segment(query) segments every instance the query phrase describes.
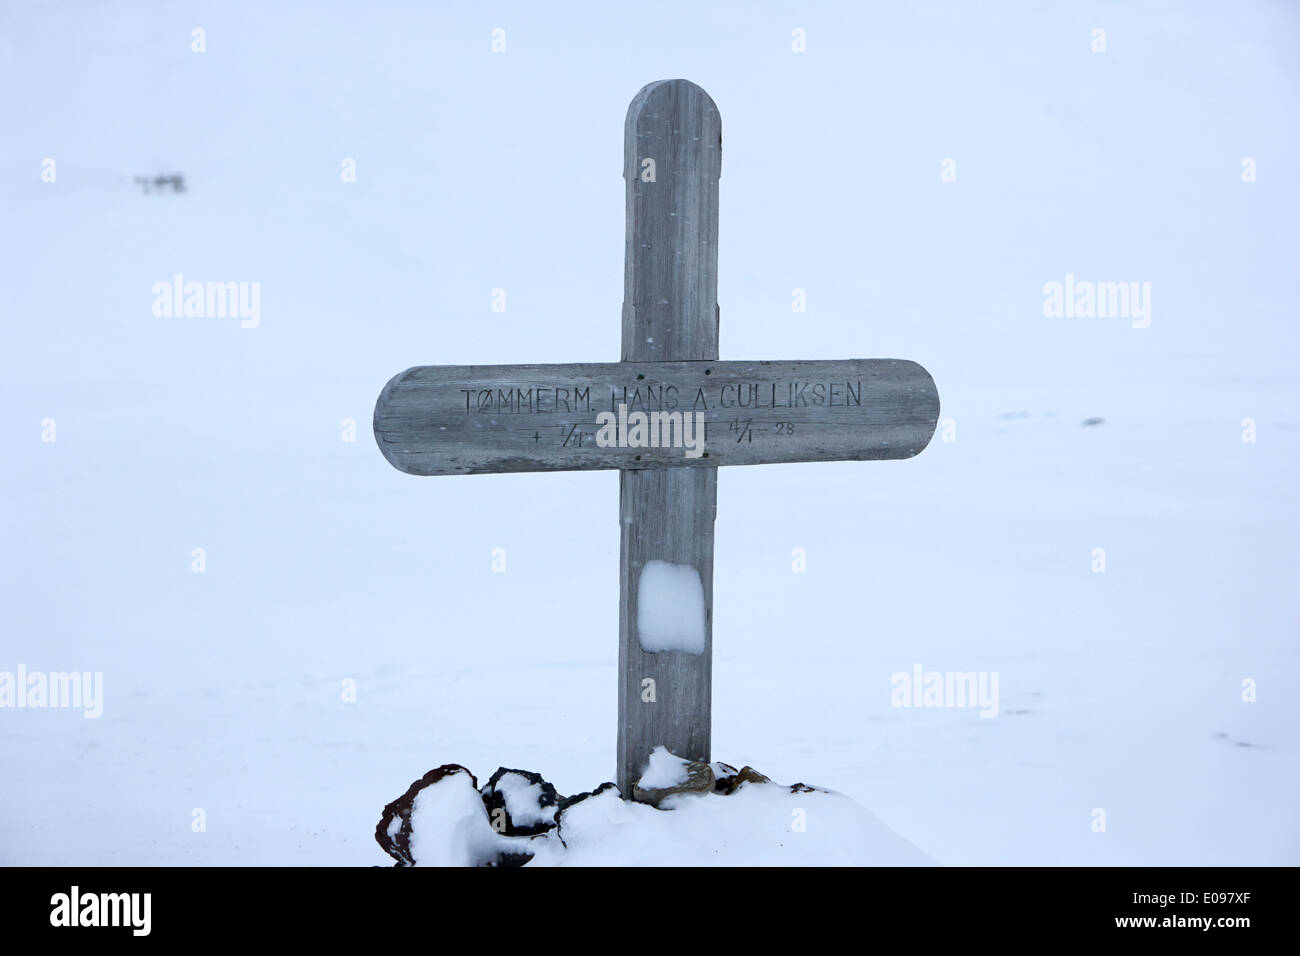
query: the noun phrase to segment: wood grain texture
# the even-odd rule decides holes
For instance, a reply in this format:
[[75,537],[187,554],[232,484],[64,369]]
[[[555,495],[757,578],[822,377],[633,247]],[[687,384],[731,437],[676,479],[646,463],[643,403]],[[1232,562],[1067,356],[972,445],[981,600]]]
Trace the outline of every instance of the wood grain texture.
[[[713,540],[717,493],[717,469],[708,467],[620,471],[620,591],[617,786],[629,798],[652,749],[660,743],[679,756],[707,762],[710,756],[713,598]],[[716,360],[718,355],[717,255],[721,158],[721,120],[715,104],[703,88],[681,79],[650,83],[633,98],[626,117],[624,170],[626,203],[625,285],[622,324],[622,357],[625,362]],[[636,632],[639,575],[646,562],[655,559],[696,568],[704,590],[705,644],[702,655],[670,650],[651,654],[642,650]],[[655,182],[642,181],[646,157],[655,160]],[[654,682],[655,702],[642,701],[646,679]]]
[[[652,749],[660,744],[685,759],[710,760],[714,529],[718,466],[783,462],[907,458],[925,449],[933,434],[941,408],[934,382],[920,365],[902,360],[718,362],[717,248],[721,134],[720,116],[708,93],[686,80],[651,82],[633,98],[625,123],[626,244],[621,363],[416,367],[397,375],[384,387],[374,410],[374,435],[383,455],[397,468],[414,476],[593,469],[620,469],[620,587],[617,785],[629,800]],[[637,632],[641,573],[651,560],[694,569],[700,579],[705,617],[703,652],[643,650]],[[629,413],[703,415],[704,447],[696,458],[679,445],[602,447],[596,440],[601,412],[617,412],[624,403]]]
[[[418,476],[533,471],[699,467],[784,462],[910,458],[930,441],[940,412],[934,381],[920,365],[905,360],[865,360],[762,362],[638,362],[547,365],[418,367],[396,376],[383,391],[375,409],[374,432],[381,451],[398,469]],[[650,438],[657,447],[599,447],[597,414],[618,411],[621,404],[631,412],[676,414],[672,423],[651,419]],[[702,455],[692,457],[671,441],[682,437],[683,416],[700,414],[704,428]]]

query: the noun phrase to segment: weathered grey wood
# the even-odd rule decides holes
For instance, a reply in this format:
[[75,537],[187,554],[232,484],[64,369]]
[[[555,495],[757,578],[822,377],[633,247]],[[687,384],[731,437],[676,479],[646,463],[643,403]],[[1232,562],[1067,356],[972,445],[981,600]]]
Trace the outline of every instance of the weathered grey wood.
[[[707,761],[710,755],[714,521],[716,513],[716,467],[620,471],[620,594],[617,786],[629,797],[653,747],[659,745],[684,758]],[[649,83],[631,101],[625,122],[624,169],[626,204],[625,283],[622,330],[622,358],[625,362],[718,360],[719,309],[717,299],[718,186],[721,169],[721,120],[715,104],[701,87],[681,79]],[[639,575],[651,559],[694,568],[699,573],[704,599],[704,648],[700,655],[674,649],[651,653],[642,650],[637,633]],[[654,703],[644,701],[648,681],[653,681]],[[654,182],[648,179],[646,159],[654,160]]]
[[[650,83],[631,101],[625,125],[626,239],[621,362],[604,364],[425,367],[408,369],[387,383],[375,407],[374,430],[380,449],[393,466],[412,475],[619,468],[621,529],[617,783],[628,799],[652,749],[661,744],[680,757],[709,760],[711,724],[712,576],[717,467],[726,464],[907,458],[927,446],[939,417],[939,401],[933,380],[921,366],[902,360],[858,360],[823,362],[718,362],[717,255],[721,128],[717,109],[705,91],[683,79]],[[679,445],[601,446],[599,413],[620,412],[704,415],[705,443],[697,458]],[[667,571],[666,603],[675,607],[694,596],[702,617],[693,622],[692,639],[644,647],[638,610],[659,605],[642,592],[642,576],[651,561],[660,577]],[[679,587],[682,574],[692,587]]]
[[[399,374],[384,388],[375,409],[374,432],[381,451],[399,470],[420,475],[737,465],[779,462],[910,458],[931,440],[940,410],[934,382],[922,367],[908,360],[867,360],[763,362],[636,362],[548,365],[420,367]],[[692,458],[684,447],[599,447],[597,414],[618,412],[621,406],[629,412],[676,414],[673,430],[649,429],[656,444],[682,438],[683,415],[703,415],[704,443]]]

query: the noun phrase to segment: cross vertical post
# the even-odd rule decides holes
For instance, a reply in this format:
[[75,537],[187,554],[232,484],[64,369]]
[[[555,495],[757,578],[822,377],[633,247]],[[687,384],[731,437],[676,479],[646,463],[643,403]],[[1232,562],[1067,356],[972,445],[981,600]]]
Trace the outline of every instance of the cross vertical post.
[[[653,748],[661,744],[680,757],[702,761],[710,760],[713,562],[717,467],[620,469],[620,592],[617,787],[629,799]],[[717,294],[718,186],[721,162],[721,128],[719,112],[709,95],[696,84],[680,79],[650,83],[637,94],[629,107],[625,127],[626,234],[624,299],[622,317],[622,361],[717,361],[719,314]],[[704,651],[643,650],[638,632],[639,585],[646,563],[658,560],[697,571],[703,595]]]

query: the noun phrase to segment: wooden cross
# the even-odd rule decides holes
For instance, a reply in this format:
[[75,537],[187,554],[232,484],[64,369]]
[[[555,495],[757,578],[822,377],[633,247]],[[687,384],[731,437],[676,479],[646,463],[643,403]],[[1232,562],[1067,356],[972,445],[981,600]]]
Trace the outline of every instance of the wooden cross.
[[704,89],[681,79],[650,83],[633,98],[625,123],[626,240],[621,362],[601,364],[415,367],[393,377],[380,394],[373,417],[376,440],[387,461],[410,475],[435,475],[599,469],[619,469],[621,529],[617,786],[628,799],[653,747],[661,744],[681,758],[710,760],[713,543],[718,466],[782,462],[909,458],[926,448],[940,415],[936,385],[921,365],[901,360],[718,362],[717,248],[721,133],[719,111]]

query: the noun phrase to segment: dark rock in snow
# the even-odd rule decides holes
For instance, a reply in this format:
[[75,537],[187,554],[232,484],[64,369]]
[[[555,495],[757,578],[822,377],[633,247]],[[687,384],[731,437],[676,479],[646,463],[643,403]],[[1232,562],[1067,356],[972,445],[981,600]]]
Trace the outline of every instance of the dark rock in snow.
[[716,761],[710,765],[715,777],[715,791],[721,793],[729,793],[733,779],[739,771],[734,767],[724,762]]
[[831,791],[816,787],[809,786],[801,782],[792,785],[788,788],[791,793],[810,793],[815,792],[830,793]]
[[139,176],[134,177],[135,183],[141,187],[145,193],[162,192],[169,188],[174,193],[185,193],[185,187],[183,176],[178,174],[165,175],[159,174],[151,178]]
[[[452,865],[502,867],[522,866],[534,857],[528,846],[532,838],[524,836],[508,836],[493,832],[476,779],[468,769],[456,764],[446,764],[431,771],[412,784],[402,796],[385,806],[375,832],[376,842],[402,867],[420,865]],[[419,826],[419,843],[417,848],[415,826]]]
[[731,778],[727,789],[723,792],[728,795],[735,792],[742,785],[746,783],[772,783],[771,779],[749,766],[746,766]]
[[537,773],[499,767],[480,792],[493,830],[508,836],[531,836],[543,833],[555,827],[555,818],[559,803],[559,797],[554,787]]
[[415,862],[410,851],[411,823],[410,819],[414,801],[420,791],[456,774],[466,774],[472,787],[477,788],[476,778],[467,768],[456,764],[446,764],[428,772],[420,780],[413,782],[403,795],[385,806],[375,832],[375,837],[382,849],[397,861],[396,866],[413,866]]
[[565,811],[570,807],[582,801],[606,792],[612,789],[617,792],[616,784],[612,782],[605,782],[598,786],[595,790],[583,792],[569,797],[560,797],[556,817],[557,824],[559,824]]
[[498,853],[494,861],[480,863],[481,866],[505,868],[522,867],[533,859],[534,854],[530,852],[503,852]]
[[1082,427],[1098,426],[1104,423],[1104,418],[1098,417],[1091,417],[1086,419],[1082,423]]
[[716,780],[712,767],[706,763],[688,760],[673,755],[662,747],[658,747],[642,779],[650,778],[652,768],[658,760],[676,761],[684,778],[668,786],[654,786],[644,787],[638,782],[633,789],[633,796],[636,801],[658,807],[662,801],[673,795],[684,793],[711,793],[715,788]]

